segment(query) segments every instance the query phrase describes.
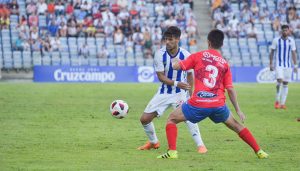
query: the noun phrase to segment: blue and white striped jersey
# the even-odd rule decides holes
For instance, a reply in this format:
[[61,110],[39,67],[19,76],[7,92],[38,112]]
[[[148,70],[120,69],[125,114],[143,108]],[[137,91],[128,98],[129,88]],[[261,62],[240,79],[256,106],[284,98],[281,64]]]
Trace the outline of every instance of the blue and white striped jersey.
[[293,38],[289,37],[286,39],[281,38],[283,37],[278,37],[274,39],[271,46],[271,49],[275,50],[275,54],[276,58],[275,59],[276,67],[290,68],[292,67],[291,58],[292,58],[291,51],[295,51],[296,49],[295,41]]
[[[173,56],[167,52],[166,47],[163,47],[155,53],[154,62],[154,68],[156,72],[164,72],[167,77],[172,80],[177,81],[183,82],[187,82],[187,73],[186,71],[178,70],[173,70],[172,65],[171,59],[176,58],[183,60],[190,56],[190,53],[186,50],[180,47],[178,50],[177,54]],[[162,94],[171,94],[178,93],[184,91],[177,87],[172,86],[162,83],[158,91]]]

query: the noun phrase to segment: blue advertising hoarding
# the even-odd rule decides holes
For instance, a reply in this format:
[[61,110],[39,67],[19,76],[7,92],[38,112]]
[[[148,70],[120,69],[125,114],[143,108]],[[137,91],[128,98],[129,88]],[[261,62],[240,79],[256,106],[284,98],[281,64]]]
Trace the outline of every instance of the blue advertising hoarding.
[[[34,82],[93,82],[105,83],[108,82],[158,82],[155,72],[153,67],[149,66],[126,66],[122,67],[110,66],[103,67],[81,66],[34,66]],[[247,82],[270,83],[275,82],[275,72],[270,72],[269,68],[257,67],[232,67],[231,69],[234,82]],[[300,69],[298,73],[294,73],[292,77],[292,81],[300,82]]]

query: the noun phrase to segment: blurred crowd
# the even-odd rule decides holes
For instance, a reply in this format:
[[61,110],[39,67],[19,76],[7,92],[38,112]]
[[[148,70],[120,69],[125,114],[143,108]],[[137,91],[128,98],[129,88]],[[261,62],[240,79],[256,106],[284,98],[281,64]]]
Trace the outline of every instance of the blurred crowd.
[[[161,46],[162,32],[168,27],[174,25],[179,26],[182,30],[182,44],[194,45],[198,33],[196,21],[193,12],[193,0],[101,0],[97,1],[87,0],[52,0],[48,1],[42,0],[25,0],[25,13],[21,13],[20,7],[17,0],[0,0],[0,17],[1,29],[7,29],[16,30],[18,35],[16,40],[13,43],[13,50],[25,50],[49,52],[54,51],[62,51],[60,37],[94,37],[113,38],[113,45],[125,45],[127,50],[131,51],[136,44],[142,47],[146,58],[151,58],[153,53],[153,45],[157,48]],[[18,22],[15,28],[10,25],[10,15],[18,16]],[[80,51],[84,53],[84,49],[88,49],[87,44],[80,46]],[[104,45],[100,47],[105,52],[108,46]],[[41,24],[40,18],[44,18],[46,24]],[[101,52],[98,56],[105,57],[106,53]]]
[[[222,30],[230,37],[252,37],[256,38],[258,30],[256,25],[261,24],[270,24],[272,31],[276,32],[280,31],[280,26],[287,23],[290,27],[292,35],[297,38],[300,38],[300,0],[239,0],[235,1],[225,0],[210,0],[211,6],[213,24],[213,28],[217,28]],[[235,11],[233,8],[233,4],[237,5],[237,9]]]

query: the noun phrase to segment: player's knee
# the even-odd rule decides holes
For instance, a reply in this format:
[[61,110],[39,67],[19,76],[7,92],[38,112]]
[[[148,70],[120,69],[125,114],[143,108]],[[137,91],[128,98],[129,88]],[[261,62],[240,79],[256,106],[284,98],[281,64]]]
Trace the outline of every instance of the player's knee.
[[148,115],[143,114],[140,118],[140,120],[141,124],[145,125],[151,122],[152,121],[152,117],[146,116]]

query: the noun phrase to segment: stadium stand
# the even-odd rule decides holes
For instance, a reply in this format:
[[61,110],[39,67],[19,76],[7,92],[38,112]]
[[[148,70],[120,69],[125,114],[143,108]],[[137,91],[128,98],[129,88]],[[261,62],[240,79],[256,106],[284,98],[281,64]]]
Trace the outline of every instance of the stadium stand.
[[30,69],[35,65],[69,65],[76,66],[80,65],[103,66],[134,66],[153,65],[153,53],[162,46],[161,37],[162,32],[169,26],[176,25],[180,27],[183,31],[181,45],[187,49],[193,51],[197,50],[195,42],[197,35],[197,24],[193,12],[193,0],[187,0],[105,0],[98,1],[86,0],[55,0],[51,1],[41,0],[0,0],[1,31],[0,38],[0,61],[4,69]]
[[[298,52],[300,47],[300,0],[237,0],[233,1],[225,0],[210,0],[213,23],[212,21],[213,28],[217,28],[222,30],[227,34],[222,51],[223,55],[230,60],[231,65],[236,66],[269,66],[269,47],[274,37],[279,36],[280,25],[284,24],[288,24],[292,31],[292,35],[295,39]],[[298,57],[300,58],[300,53],[298,53]]]

